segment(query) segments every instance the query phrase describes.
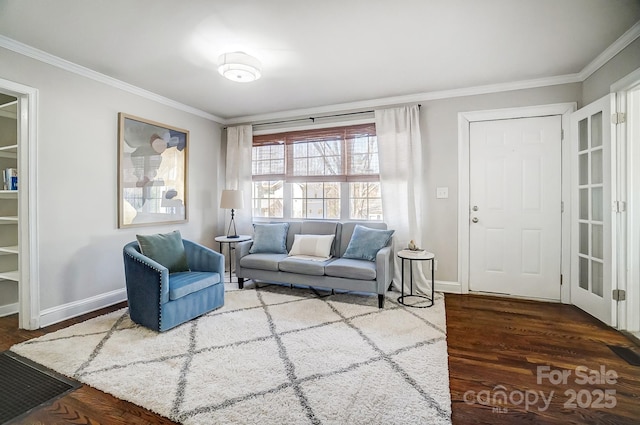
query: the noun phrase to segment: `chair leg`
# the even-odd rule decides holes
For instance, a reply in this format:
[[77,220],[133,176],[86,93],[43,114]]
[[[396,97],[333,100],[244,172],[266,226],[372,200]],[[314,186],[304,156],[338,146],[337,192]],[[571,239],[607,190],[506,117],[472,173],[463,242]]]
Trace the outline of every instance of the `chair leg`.
[[384,306],[384,303],[385,299],[384,295],[380,294],[378,294],[378,305],[381,310]]
[[238,281],[238,285],[239,289],[243,289],[244,283],[244,278],[237,277]]

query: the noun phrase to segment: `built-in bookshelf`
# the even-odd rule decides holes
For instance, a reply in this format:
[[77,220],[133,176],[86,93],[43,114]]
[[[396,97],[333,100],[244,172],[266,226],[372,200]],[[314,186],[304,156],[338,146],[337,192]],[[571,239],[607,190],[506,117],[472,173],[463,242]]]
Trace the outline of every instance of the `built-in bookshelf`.
[[9,298],[9,302],[17,303],[17,283],[20,279],[20,274],[18,268],[19,243],[18,236],[18,201],[19,193],[17,189],[11,191],[11,184],[6,182],[6,170],[12,171],[16,176],[18,171],[18,156],[17,119],[18,101],[14,97],[6,100],[7,96],[2,96],[4,102],[0,102],[0,171],[2,171],[2,178],[0,178],[0,292],[4,298]]

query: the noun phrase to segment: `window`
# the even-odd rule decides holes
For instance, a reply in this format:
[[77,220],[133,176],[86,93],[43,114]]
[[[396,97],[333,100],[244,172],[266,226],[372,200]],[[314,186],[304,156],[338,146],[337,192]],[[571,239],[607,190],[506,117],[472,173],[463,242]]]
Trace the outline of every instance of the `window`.
[[266,218],[382,220],[382,207],[379,177],[379,162],[374,124],[254,136],[252,156],[253,201],[253,216]]

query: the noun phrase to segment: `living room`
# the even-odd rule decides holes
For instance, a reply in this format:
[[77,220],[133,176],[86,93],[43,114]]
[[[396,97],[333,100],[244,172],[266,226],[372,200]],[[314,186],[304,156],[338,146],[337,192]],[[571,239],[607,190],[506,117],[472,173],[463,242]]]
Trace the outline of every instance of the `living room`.
[[[94,49],[118,49],[137,40],[118,40],[111,46],[105,36],[114,28],[109,20],[89,20],[111,7],[107,2],[93,7],[66,2],[66,6],[77,8],[77,18],[53,24],[50,16],[75,15],[43,1],[24,6],[14,1],[0,2],[0,93],[29,100],[28,121],[23,123],[24,151],[20,176],[22,200],[20,269],[25,276],[19,287],[0,288],[0,312],[3,316],[19,312],[19,326],[24,329],[38,329],[127,300],[121,249],[140,233],[160,233],[178,229],[184,238],[218,249],[214,238],[225,233],[229,222],[229,211],[219,207],[222,190],[226,188],[227,127],[364,111],[408,104],[420,104],[419,115],[424,162],[424,203],[421,245],[437,255],[435,291],[463,294],[470,290],[461,270],[460,214],[467,213],[460,200],[460,113],[534,107],[541,105],[574,104],[576,111],[611,93],[611,86],[640,68],[640,9],[637,1],[589,2],[583,19],[591,19],[580,34],[595,33],[589,41],[567,41],[573,36],[550,24],[542,31],[550,34],[547,42],[565,46],[590,46],[579,63],[565,64],[562,72],[547,73],[560,58],[551,54],[563,49],[543,48],[535,51],[540,68],[510,81],[508,75],[484,75],[484,68],[459,67],[476,76],[476,84],[452,87],[425,84],[422,88],[409,90],[402,88],[368,97],[322,98],[324,79],[308,91],[319,97],[296,107],[275,95],[263,95],[252,110],[252,84],[239,86],[223,80],[211,64],[200,65],[199,73],[222,79],[223,89],[205,94],[217,101],[209,108],[180,101],[187,77],[179,74],[164,82],[168,89],[161,94],[146,88],[145,81],[157,78],[155,69],[164,65],[149,60],[147,71],[139,73],[137,79],[126,79],[118,63],[95,70],[79,56],[55,54],[56,36],[56,25],[70,25],[85,18],[73,42]],[[118,113],[124,113],[189,130],[189,185],[188,222],[179,224],[118,229]],[[261,83],[285,78],[298,67],[284,56],[280,65],[270,67],[263,63]],[[553,3],[525,2],[527,12],[542,17],[558,12]],[[426,40],[419,30],[410,34],[418,50]],[[444,20],[451,28],[460,25],[454,11]],[[490,1],[487,8],[494,12],[509,2]],[[281,130],[301,127],[301,122],[278,125]],[[188,51],[182,60],[203,64]],[[122,64],[142,53],[134,51],[121,59]],[[437,188],[448,188],[447,198],[437,197]],[[562,293],[557,301],[570,304],[570,295]],[[458,54],[453,48],[446,60],[455,61]],[[593,39],[606,36],[608,40],[592,46]],[[393,78],[403,80],[403,64]],[[579,8],[580,2],[572,2],[567,8]],[[377,61],[383,61],[386,53],[380,52]],[[43,32],[29,31],[42,25]],[[278,105],[269,111],[269,101]],[[203,93],[211,86],[196,89]],[[534,48],[524,45],[523,52]]]

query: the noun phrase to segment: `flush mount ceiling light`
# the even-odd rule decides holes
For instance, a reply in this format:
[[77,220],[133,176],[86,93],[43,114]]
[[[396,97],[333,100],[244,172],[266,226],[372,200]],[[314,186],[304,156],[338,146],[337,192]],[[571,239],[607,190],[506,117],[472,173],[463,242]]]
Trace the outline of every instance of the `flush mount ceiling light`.
[[259,79],[261,76],[260,62],[255,58],[243,52],[233,52],[220,55],[218,62],[219,63],[218,70],[220,74],[230,80],[238,82],[250,82]]

